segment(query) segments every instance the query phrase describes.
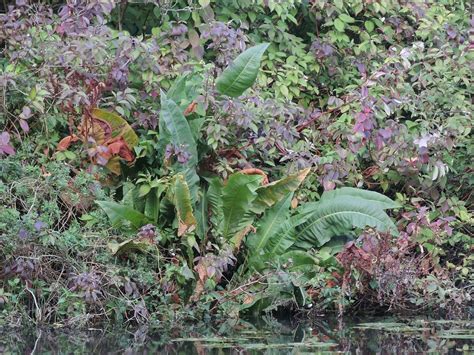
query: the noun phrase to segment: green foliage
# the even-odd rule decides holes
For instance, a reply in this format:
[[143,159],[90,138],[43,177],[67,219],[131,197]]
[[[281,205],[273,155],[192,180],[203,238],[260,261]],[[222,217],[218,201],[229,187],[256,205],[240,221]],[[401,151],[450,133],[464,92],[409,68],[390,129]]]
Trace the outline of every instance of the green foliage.
[[148,251],[152,245],[149,241],[144,240],[142,241],[133,239],[129,239],[124,241],[120,243],[112,242],[107,245],[113,255],[117,255],[118,256],[126,254],[132,251],[135,252],[139,251],[144,253]]
[[197,148],[190,127],[181,110],[173,100],[167,98],[165,93],[161,92],[160,130],[160,132],[162,141],[163,139],[163,144],[174,144],[178,146],[185,146],[190,156],[188,162],[189,166],[194,167],[197,163]]
[[383,208],[392,208],[398,206],[393,201],[382,195],[372,191],[367,191],[350,188],[342,188],[323,195],[320,201],[303,204],[294,215],[290,216],[289,209],[292,196],[291,194],[266,212],[259,225],[255,234],[249,236],[246,242],[249,255],[249,266],[262,269],[264,262],[273,260],[279,256],[285,257],[285,251],[297,249],[308,251],[313,248],[320,248],[336,237],[350,236],[354,234],[354,227],[362,230],[367,227],[371,227],[382,232],[388,231],[397,235],[397,229],[388,215],[384,212]]
[[308,170],[304,170],[296,174],[263,186],[260,186],[262,182],[262,176],[258,175],[248,175],[240,173],[232,174],[224,185],[215,178],[210,180],[207,196],[213,216],[213,220],[219,235],[227,240],[231,240],[234,245],[240,245],[240,242],[249,231],[249,228],[257,216],[272,206],[287,198],[284,194],[272,192],[275,186],[281,186],[287,195],[294,192],[299,186],[308,172]]
[[290,193],[294,192],[300,185],[303,182],[310,170],[311,169],[307,168],[295,174],[289,176],[277,181],[275,181],[264,186],[260,187],[256,190],[257,196],[253,204],[253,211],[257,213],[261,213],[266,209],[272,206]]
[[249,251],[249,259],[247,263],[249,268],[264,269],[264,262],[273,259],[278,256],[283,254],[295,243],[291,232],[294,228],[290,220],[290,206],[293,195],[290,193],[282,200],[266,211],[264,215],[259,222],[256,232],[249,235],[246,241],[246,245]]
[[330,241],[333,237],[351,234],[354,227],[362,229],[368,226],[375,228],[381,231],[388,231],[393,234],[397,234],[397,230],[394,224],[385,212],[372,202],[343,195],[340,197],[315,203],[308,203],[302,207],[301,215],[297,217],[295,223],[297,236],[296,247],[307,249],[312,246],[319,247]]
[[105,201],[97,201],[96,203],[103,209],[108,216],[111,221],[113,225],[118,225],[123,222],[126,221],[130,222],[131,226],[136,229],[137,229],[147,223],[148,221],[147,217],[141,213],[131,208],[122,205],[115,202]]
[[160,131],[161,145],[165,147],[170,144],[181,149],[184,149],[188,155],[187,160],[184,164],[175,163],[174,166],[178,172],[185,172],[186,180],[193,192],[193,200],[196,200],[195,187],[199,180],[195,172],[196,167],[198,160],[197,146],[189,124],[188,123],[181,110],[173,100],[167,98],[165,93],[161,91]]
[[469,4],[462,1],[318,1],[232,0],[192,2],[179,0],[140,5],[130,2],[78,1],[63,9],[22,4],[0,16],[0,160],[0,302],[7,298],[6,313],[42,322],[91,322],[109,319],[138,323],[181,319],[186,314],[233,314],[305,307],[310,301],[317,311],[339,309],[365,300],[370,307],[385,307],[392,311],[424,305],[429,309],[465,304],[472,284],[472,152],[472,53],[469,49]]
[[341,188],[324,192],[321,197],[321,201],[325,200],[329,201],[344,197],[350,198],[353,202],[359,202],[362,204],[366,203],[379,209],[389,209],[400,208],[401,206],[386,196],[383,195],[374,191],[372,191],[347,187],[343,187]]
[[263,43],[248,49],[236,58],[230,67],[226,68],[216,81],[216,87],[219,93],[233,97],[237,97],[243,94],[243,92],[253,85],[257,77],[259,71],[261,59],[265,51],[268,47],[270,43]]
[[196,220],[193,213],[193,209],[192,204],[190,191],[188,186],[183,175],[176,175],[173,179],[173,181],[168,192],[169,196],[168,199],[172,201],[173,205],[175,206],[176,216],[179,225],[178,228],[178,235],[179,237],[183,235],[188,232],[192,232],[196,226]]
[[222,235],[225,239],[229,240],[236,237],[241,232],[247,228],[252,223],[254,216],[250,211],[253,202],[257,196],[256,190],[261,183],[262,177],[258,175],[246,175],[237,173],[232,175],[222,189],[222,214],[223,216],[222,223],[219,229],[222,231]]

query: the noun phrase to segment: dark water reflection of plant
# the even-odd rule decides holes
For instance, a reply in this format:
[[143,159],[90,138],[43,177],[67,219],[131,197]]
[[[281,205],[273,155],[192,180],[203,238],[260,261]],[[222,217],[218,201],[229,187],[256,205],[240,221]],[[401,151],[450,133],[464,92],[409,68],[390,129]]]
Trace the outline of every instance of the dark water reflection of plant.
[[0,340],[0,353],[10,354],[21,353],[54,354],[63,353],[137,354],[156,353],[183,354],[257,354],[324,353],[393,354],[404,353],[408,354],[429,352],[444,353],[472,353],[474,349],[474,323],[470,321],[450,321],[415,319],[376,318],[366,319],[346,319],[342,321],[326,318],[294,324],[288,321],[283,322],[272,319],[261,319],[253,322],[223,323],[215,325],[197,325],[184,329],[152,329],[145,327],[131,330],[119,329],[89,329],[81,332],[54,329],[10,331],[3,331]]

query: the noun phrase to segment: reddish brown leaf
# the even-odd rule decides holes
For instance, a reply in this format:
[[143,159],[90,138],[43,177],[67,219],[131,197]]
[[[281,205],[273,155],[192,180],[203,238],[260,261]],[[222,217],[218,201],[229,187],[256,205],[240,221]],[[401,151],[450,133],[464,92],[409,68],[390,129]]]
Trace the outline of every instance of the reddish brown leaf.
[[330,279],[326,281],[326,286],[330,288],[334,288],[337,285],[335,281],[334,280],[330,280]]
[[177,293],[173,293],[171,297],[173,302],[173,303],[178,304],[182,303],[181,302],[181,300],[178,294]]
[[296,197],[292,199],[291,203],[291,207],[292,209],[296,209],[298,205],[299,202],[297,198]]
[[122,147],[119,153],[119,156],[123,159],[128,162],[132,162],[135,159],[132,151],[126,146],[124,147]]
[[119,141],[117,141],[108,145],[108,147],[110,150],[111,154],[115,155],[119,154],[120,151],[123,145],[123,142]]
[[184,116],[187,116],[191,114],[196,111],[197,106],[197,102],[193,101],[192,103],[188,105],[184,112]]
[[62,139],[59,143],[57,147],[57,151],[63,151],[67,150],[72,143],[77,141],[80,139],[75,135],[73,134]]
[[253,295],[249,294],[248,294],[246,295],[245,295],[243,300],[243,304],[252,304],[254,302],[255,298]]
[[119,137],[119,138],[113,140],[109,142],[107,142],[106,146],[108,147],[111,154],[120,156],[123,159],[128,162],[132,162],[134,160],[134,156],[132,151],[129,148],[126,142],[123,137]]
[[195,266],[195,270],[198,272],[199,278],[202,282],[204,282],[206,281],[208,277],[207,270],[204,264],[202,263],[200,263]]

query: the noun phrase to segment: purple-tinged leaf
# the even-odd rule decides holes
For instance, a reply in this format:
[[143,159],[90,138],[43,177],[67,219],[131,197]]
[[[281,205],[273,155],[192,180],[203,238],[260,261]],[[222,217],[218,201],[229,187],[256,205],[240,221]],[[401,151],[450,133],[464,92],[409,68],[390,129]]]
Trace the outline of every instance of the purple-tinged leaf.
[[35,230],[39,232],[42,229],[46,227],[46,223],[43,222],[39,220],[40,221],[36,221],[34,225]]
[[25,133],[28,133],[30,129],[28,124],[26,120],[22,119],[20,119],[19,122],[20,126]]
[[10,140],[10,136],[8,132],[2,132],[0,135],[0,155],[6,154],[9,155],[14,155],[15,153],[15,151],[13,147],[9,144]]

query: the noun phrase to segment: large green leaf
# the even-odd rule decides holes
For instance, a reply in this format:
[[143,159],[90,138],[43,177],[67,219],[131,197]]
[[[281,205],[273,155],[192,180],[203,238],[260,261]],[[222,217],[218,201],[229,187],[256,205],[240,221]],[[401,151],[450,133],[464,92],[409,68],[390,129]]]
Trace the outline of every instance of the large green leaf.
[[312,203],[302,208],[303,213],[295,217],[295,225],[297,225],[297,240],[295,245],[306,249],[308,245],[315,247],[320,247],[336,236],[347,235],[352,233],[353,228],[363,228],[368,226],[373,227],[381,231],[387,231],[397,235],[397,229],[388,215],[376,204],[360,199],[356,199],[349,196],[342,196],[329,200],[325,200],[318,203]]
[[226,185],[222,189],[222,211],[223,218],[220,230],[224,238],[229,240],[241,232],[252,223],[254,217],[254,213],[249,213],[252,203],[257,196],[256,190],[262,181],[262,176],[258,175],[248,175],[240,173],[230,175]]
[[210,222],[218,229],[222,223],[223,219],[222,197],[222,193],[223,185],[219,177],[213,177],[211,178],[205,178],[209,185],[207,192],[207,197],[208,201],[209,209],[211,213]]
[[185,234],[194,230],[196,226],[196,220],[194,216],[192,207],[190,191],[186,182],[184,175],[179,174],[174,177],[173,182],[169,191],[169,198],[173,203],[175,207],[176,215],[177,220],[178,218],[178,236],[182,236]]
[[148,216],[156,225],[159,215],[159,210],[161,193],[155,188],[154,188],[144,197],[145,201],[144,215]]
[[188,123],[189,125],[194,138],[195,138],[195,141],[199,141],[201,139],[202,135],[202,134],[201,130],[205,122],[205,117],[200,117],[188,121]]
[[250,48],[240,54],[228,68],[226,68],[216,81],[216,87],[219,93],[233,97],[238,97],[255,82],[260,66],[261,59],[265,51],[269,45],[269,43],[263,43]]
[[291,201],[293,194],[290,193],[281,201],[277,203],[271,208],[265,212],[259,223],[256,233],[249,235],[246,241],[246,244],[252,254],[266,252],[270,249],[273,252],[281,253],[289,248],[293,244],[288,241],[282,245],[280,243],[280,239],[275,237],[279,232],[286,229],[284,224],[290,219],[288,219],[290,211]]
[[208,181],[209,187],[207,193],[210,207],[213,215],[216,215],[222,212],[222,193],[223,185],[221,181],[218,177],[214,177],[210,178],[206,178],[207,183]]
[[156,224],[158,220],[160,211],[160,207],[162,196],[168,189],[168,185],[165,181],[161,180],[156,180],[151,183],[151,191],[147,194],[145,199],[144,214],[149,218]]
[[273,258],[281,254],[291,247],[294,242],[294,236],[290,233],[292,226],[289,218],[291,202],[293,194],[289,193],[285,198],[266,211],[259,224],[256,232],[248,236],[246,240],[246,244],[248,249],[248,266],[251,268],[262,269],[266,260]]
[[277,255],[276,258],[281,265],[287,264],[290,271],[300,271],[307,273],[312,272],[316,272],[319,261],[316,257],[306,251],[296,250],[292,250],[279,255]]
[[199,237],[203,239],[206,237],[209,226],[209,202],[208,193],[204,192],[199,201],[196,207],[196,218],[197,226],[196,233]]
[[189,124],[178,105],[172,100],[168,98],[164,92],[161,92],[161,106],[159,127],[160,131],[160,143],[162,152],[164,153],[166,145],[170,143],[183,148],[188,152],[190,156],[187,162],[183,164],[179,163],[175,163],[174,167],[177,172],[183,172],[190,190],[193,202],[197,201],[197,195],[199,179],[195,171],[198,161],[197,146]]
[[181,103],[182,99],[186,99],[186,84],[190,73],[186,73],[175,79],[173,83],[169,89],[167,95],[168,99],[173,100],[176,104]]
[[366,190],[348,187],[343,187],[341,188],[324,192],[321,197],[321,201],[329,200],[344,196],[352,198],[369,202],[372,204],[377,206],[382,209],[386,209],[399,208],[400,205],[384,195],[373,191]]
[[105,212],[111,221],[114,226],[120,225],[123,221],[129,221],[131,225],[135,230],[150,222],[149,220],[145,215],[134,209],[114,202],[106,201],[95,201]]
[[135,204],[137,194],[138,194],[135,184],[129,181],[124,181],[122,185],[122,191],[123,197],[121,202],[123,205],[131,207],[137,210],[139,210]]
[[186,164],[181,164],[182,166],[195,167],[197,164],[198,159],[196,143],[193,136],[189,125],[181,110],[175,102],[167,97],[165,93],[162,90],[161,95],[160,128],[160,138],[165,145],[171,143],[179,147],[183,147],[190,154],[190,158]]
[[[200,179],[195,169],[196,168],[189,168],[185,170],[184,169],[184,174],[186,182],[190,191],[192,203],[193,205],[197,202],[198,196],[199,187]],[[180,168],[176,170],[180,171]]]
[[172,85],[169,89],[167,93],[168,99],[172,100],[180,107],[182,111],[197,97],[199,93],[199,89],[203,87],[203,75],[200,73],[188,73],[190,72],[184,74],[175,80]]
[[261,213],[266,209],[272,206],[290,193],[294,192],[298,188],[309,172],[310,168],[302,170],[297,173],[284,178],[261,187],[256,190],[258,195],[254,202],[252,206],[252,210],[256,213]]

